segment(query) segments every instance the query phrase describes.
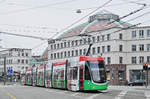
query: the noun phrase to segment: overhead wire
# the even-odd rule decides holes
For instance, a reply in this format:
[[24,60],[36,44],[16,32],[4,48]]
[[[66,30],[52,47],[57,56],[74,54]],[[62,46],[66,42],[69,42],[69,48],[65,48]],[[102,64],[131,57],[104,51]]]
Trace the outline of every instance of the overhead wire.
[[48,40],[48,38],[41,37],[33,36],[29,35],[31,36],[27,35],[17,34],[13,33],[3,32],[1,31],[0,33],[3,34],[11,35],[14,36],[25,37],[37,39],[44,40]]
[[[113,0],[109,0],[111,1]],[[23,36],[24,36],[24,35],[23,34]],[[37,37],[36,36],[36,38],[37,38]],[[41,38],[40,37],[40,39],[41,39]],[[43,39],[43,38],[42,37],[42,39]]]
[[131,12],[119,18],[119,20],[115,20],[111,22],[107,23],[109,24],[107,24],[103,26],[108,26],[115,22],[125,18],[134,14],[145,9],[147,6],[146,4],[142,4],[143,6],[142,7]]
[[[146,5],[145,4],[141,4],[144,6],[142,7],[141,8],[131,12],[128,14],[120,18],[122,19],[136,13],[144,9]],[[141,24],[135,24],[137,25],[133,25],[130,27],[133,27],[139,25]],[[129,27],[128,26],[128,28],[129,28]],[[124,29],[123,28],[123,30],[124,30]],[[117,32],[117,31],[116,30],[116,32]]]
[[[140,5],[144,5],[142,7],[129,13],[129,14],[122,16],[120,19],[126,18],[127,17],[140,11],[144,9],[145,9],[146,5],[147,4],[141,3],[143,4],[137,4]],[[88,14],[80,19],[76,21],[70,25],[60,31],[60,33],[67,29],[68,29],[74,25],[82,20],[91,14],[90,12],[89,14]],[[113,21],[107,24],[108,25],[115,22],[116,20]],[[96,9],[93,11],[91,12],[93,13],[99,9],[98,7],[97,9]],[[109,2],[110,2],[112,1],[108,1],[108,3],[106,2],[106,6]],[[105,7],[105,4],[104,5]]]
[[[87,15],[83,17],[79,20],[70,25],[71,26],[77,22],[83,19],[89,15],[93,13],[99,9],[103,7],[112,1],[113,0],[109,0],[109,1],[105,3],[101,6],[88,14]],[[46,43],[44,42],[37,45],[38,46],[33,47],[34,49],[37,48],[37,47],[42,45]],[[51,40],[55,37],[54,36],[57,36],[57,34],[55,35],[52,37],[48,39]],[[60,31],[59,33],[61,33]],[[67,26],[67,28],[68,28],[68,27]],[[62,30],[61,29],[61,31],[62,31]]]
[[0,24],[0,25],[4,26],[4,25],[8,26],[17,27],[25,28],[29,28],[42,29],[51,29],[56,30],[58,29],[50,27],[44,26],[27,26],[29,25],[26,26],[22,25],[18,25],[6,24]]
[[71,27],[76,24],[82,20],[95,12],[101,8],[102,8],[106,5],[110,3],[112,0],[110,0],[106,2],[105,3],[94,10],[81,18],[78,20],[72,23],[72,24],[61,30],[58,32],[61,33],[65,31],[65,30]]
[[16,10],[14,11],[10,11],[2,13],[0,13],[0,15],[4,15],[9,14],[21,12],[31,10],[42,8],[53,6],[67,3],[72,2],[77,0],[65,0],[67,1],[63,1],[56,3],[50,4],[42,5],[34,7],[27,8],[23,9]]
[[[132,2],[128,1],[125,3],[119,3],[108,5],[104,6],[107,7],[118,6],[125,5],[129,3],[137,4],[138,5],[142,5],[142,3],[138,3],[138,1],[142,1],[140,0],[139,0]],[[92,7],[88,8],[82,8],[79,10],[85,10],[99,8],[97,7]],[[145,0],[141,0],[143,1],[145,1]],[[75,12],[77,10],[76,8]],[[123,1],[125,0],[121,0]]]
[[[150,22],[150,20],[146,20],[146,21],[141,22],[128,27],[125,29],[126,28],[118,30],[111,33],[114,33],[128,29],[134,28],[135,27],[144,23]],[[86,40],[86,44],[84,45],[89,45],[89,41]],[[74,51],[79,49],[71,49],[73,50],[68,50],[70,51],[74,50]],[[74,40],[69,40],[72,41],[76,41]],[[116,40],[118,39],[113,39]],[[50,60],[52,59],[47,59]],[[96,38],[95,40],[97,40]],[[48,51],[50,51],[49,49]],[[66,58],[68,58],[67,56]],[[82,38],[82,37],[81,36],[81,38]],[[100,42],[100,41],[99,40],[99,42]],[[95,43],[96,43],[96,42],[95,41]],[[86,51],[87,51],[87,50],[86,49]],[[91,53],[91,52],[90,51],[90,53]]]
[[[47,42],[48,44],[48,41],[43,41],[43,42],[31,48],[31,49],[35,49],[39,47]],[[54,38],[57,33],[56,33],[50,38]]]

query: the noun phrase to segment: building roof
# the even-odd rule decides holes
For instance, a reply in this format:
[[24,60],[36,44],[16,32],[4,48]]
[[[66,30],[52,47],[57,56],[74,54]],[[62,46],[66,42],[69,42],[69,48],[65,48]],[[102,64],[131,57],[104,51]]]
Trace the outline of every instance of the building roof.
[[114,28],[125,28],[129,26],[131,26],[131,24],[124,22],[122,22],[119,18],[119,16],[105,11],[105,14],[104,12],[95,14],[95,15],[89,17],[89,18],[88,22],[86,22],[71,29],[65,32],[57,38],[63,38],[73,36],[78,35],[82,33],[86,33],[91,32],[104,30]]

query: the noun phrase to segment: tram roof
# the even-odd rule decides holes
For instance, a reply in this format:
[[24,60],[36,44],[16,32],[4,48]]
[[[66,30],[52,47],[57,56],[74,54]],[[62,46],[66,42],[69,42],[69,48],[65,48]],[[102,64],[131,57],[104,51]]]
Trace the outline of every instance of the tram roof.
[[54,61],[53,66],[58,66],[67,64],[66,63],[66,61],[63,61],[59,62],[55,62]]
[[80,56],[80,61],[95,61],[98,60],[103,61],[105,60],[101,57],[96,57],[84,56]]

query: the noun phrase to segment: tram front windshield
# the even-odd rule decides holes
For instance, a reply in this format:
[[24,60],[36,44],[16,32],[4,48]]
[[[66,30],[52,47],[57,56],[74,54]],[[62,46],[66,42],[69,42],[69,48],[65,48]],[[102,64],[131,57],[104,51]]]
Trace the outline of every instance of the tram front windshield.
[[104,65],[104,62],[102,61],[88,61],[89,66],[88,66],[90,70],[91,74],[90,72],[92,78],[94,82],[98,83],[102,83],[106,82],[106,73]]

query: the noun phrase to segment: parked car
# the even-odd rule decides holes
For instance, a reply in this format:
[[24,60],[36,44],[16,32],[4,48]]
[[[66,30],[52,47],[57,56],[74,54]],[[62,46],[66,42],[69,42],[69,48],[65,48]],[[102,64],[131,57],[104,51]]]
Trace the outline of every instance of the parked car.
[[146,81],[144,80],[136,80],[132,82],[129,82],[128,85],[130,86],[141,86],[146,85]]

